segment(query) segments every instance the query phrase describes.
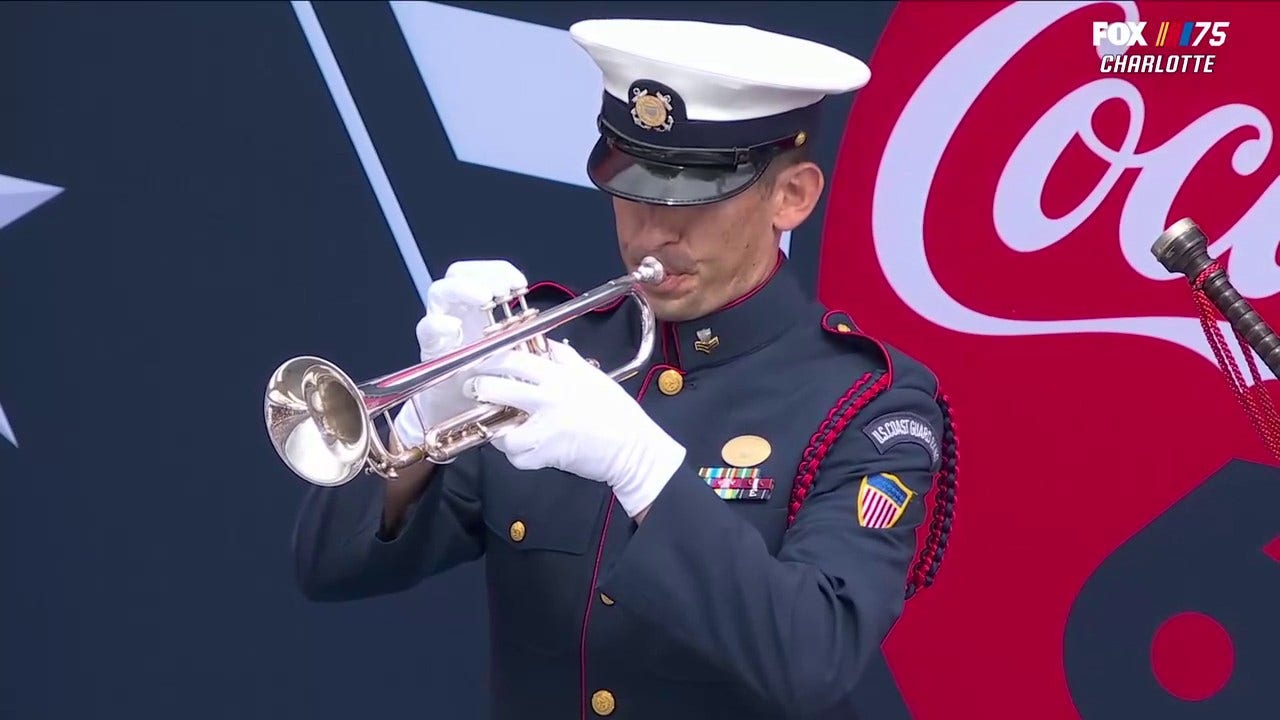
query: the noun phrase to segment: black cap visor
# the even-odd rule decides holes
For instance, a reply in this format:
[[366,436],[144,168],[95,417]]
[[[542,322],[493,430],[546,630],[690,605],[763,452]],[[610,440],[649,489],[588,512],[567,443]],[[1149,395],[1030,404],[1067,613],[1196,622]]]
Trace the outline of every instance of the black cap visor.
[[689,153],[672,153],[669,160],[643,158],[619,149],[617,140],[603,135],[593,148],[588,161],[588,175],[595,185],[609,194],[632,201],[673,206],[690,206],[707,204],[730,198],[744,191],[756,182],[767,168],[772,155],[767,153],[742,153],[736,158],[741,162],[681,162],[681,155],[688,157]]

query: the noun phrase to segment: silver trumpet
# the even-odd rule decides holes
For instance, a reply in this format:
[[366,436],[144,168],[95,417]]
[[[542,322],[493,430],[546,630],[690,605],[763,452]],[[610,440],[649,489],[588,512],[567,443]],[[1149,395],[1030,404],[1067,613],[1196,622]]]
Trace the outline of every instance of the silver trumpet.
[[[389,479],[398,477],[397,471],[426,459],[438,463],[447,463],[463,452],[489,442],[501,429],[521,423],[527,416],[517,409],[482,403],[426,430],[423,444],[407,447],[396,435],[390,410],[419,393],[473,367],[497,353],[515,348],[539,354],[548,353],[547,333],[587,313],[629,295],[639,305],[642,325],[639,347],[631,361],[607,373],[619,383],[634,374],[648,361],[655,343],[655,321],[651,307],[641,293],[641,286],[660,283],[665,276],[661,263],[647,256],[635,271],[608,282],[562,304],[541,312],[526,305],[527,288],[514,289],[509,295],[496,298],[484,307],[491,321],[482,338],[448,354],[357,385],[335,363],[308,355],[284,361],[271,375],[265,394],[265,418],[270,440],[285,464],[305,481],[322,486],[336,486],[351,481],[363,468]],[[383,444],[373,420],[381,414],[389,426],[388,443]]]

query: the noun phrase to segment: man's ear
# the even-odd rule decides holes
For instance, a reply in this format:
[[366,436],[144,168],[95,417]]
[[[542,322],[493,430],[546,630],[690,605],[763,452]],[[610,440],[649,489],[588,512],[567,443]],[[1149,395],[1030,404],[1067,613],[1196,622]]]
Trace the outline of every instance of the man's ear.
[[813,211],[825,186],[825,177],[820,168],[813,162],[805,161],[793,164],[779,171],[773,183],[773,225],[776,231],[783,232],[793,230],[804,222]]

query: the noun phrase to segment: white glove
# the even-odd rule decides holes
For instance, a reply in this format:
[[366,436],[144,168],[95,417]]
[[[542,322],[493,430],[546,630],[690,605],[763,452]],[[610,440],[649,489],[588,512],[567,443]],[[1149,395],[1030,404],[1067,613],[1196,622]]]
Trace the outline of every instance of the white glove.
[[[525,276],[509,262],[498,260],[474,260],[452,263],[443,278],[432,283],[428,290],[426,313],[416,325],[421,360],[425,362],[480,339],[490,319],[481,306],[528,284]],[[458,374],[446,381],[419,393],[403,406],[395,418],[395,427],[400,438],[408,444],[421,443],[424,438],[424,426],[431,426],[474,407],[474,403],[462,393],[463,383],[478,370],[473,369]]]
[[684,461],[686,449],[659,427],[621,386],[565,344],[549,340],[551,358],[524,352],[507,352],[466,383],[465,392],[477,400],[521,409],[530,415],[522,424],[507,430],[491,442],[504,453],[514,467],[525,470],[551,467],[608,485],[630,517],[634,517],[650,506]]

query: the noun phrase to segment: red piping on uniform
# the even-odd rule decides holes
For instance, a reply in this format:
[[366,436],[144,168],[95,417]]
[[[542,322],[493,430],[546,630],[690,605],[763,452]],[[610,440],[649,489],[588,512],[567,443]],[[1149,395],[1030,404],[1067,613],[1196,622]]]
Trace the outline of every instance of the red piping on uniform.
[[[682,364],[680,358],[678,327],[676,323],[662,322],[660,325],[661,330],[662,352],[664,362],[669,363],[674,362],[675,369],[679,369]],[[672,349],[673,345],[675,359],[672,361]]]
[[[670,325],[670,332],[674,345],[675,363],[677,367],[682,367],[682,361],[680,347],[680,341],[678,331],[678,325],[674,324]],[[670,358],[663,358],[670,361]]]
[[833,329],[830,325],[830,320],[833,315],[842,315],[849,318],[851,328],[852,330],[853,322],[851,316],[845,312],[837,310],[828,310],[822,318],[821,323],[824,330],[835,332],[840,332],[836,329]]
[[836,334],[845,334],[857,336],[873,343],[878,347],[885,360],[887,376],[891,385],[894,373],[892,357],[883,343],[860,332],[841,333]]
[[586,604],[582,626],[580,642],[580,664],[581,672],[580,676],[581,694],[580,699],[582,720],[587,720],[587,673],[586,669],[587,653],[587,633],[591,608],[595,601],[597,592],[596,585],[609,525],[616,500],[614,496],[610,495],[610,500],[602,528],[590,585],[591,591]]
[[718,312],[727,310],[740,304],[751,298],[763,289],[775,276],[782,266],[785,260],[785,255],[779,250],[774,266],[765,279],[754,288],[742,296],[722,307]]
[[[581,719],[586,720],[587,716],[587,635],[591,608],[597,593],[596,585],[609,525],[617,497],[611,496],[600,537],[591,582],[591,588],[583,618],[580,640]],[[674,369],[684,375],[680,369],[666,364],[657,364],[649,369],[637,394],[637,402],[642,400],[655,374],[663,369]]]

